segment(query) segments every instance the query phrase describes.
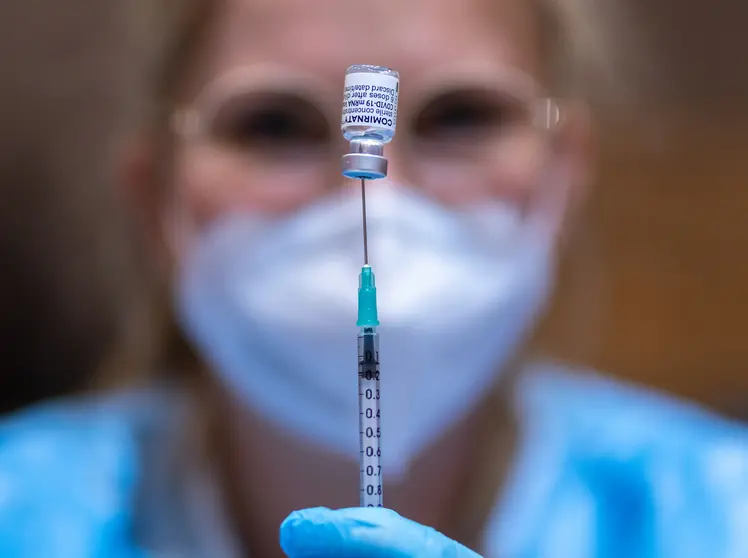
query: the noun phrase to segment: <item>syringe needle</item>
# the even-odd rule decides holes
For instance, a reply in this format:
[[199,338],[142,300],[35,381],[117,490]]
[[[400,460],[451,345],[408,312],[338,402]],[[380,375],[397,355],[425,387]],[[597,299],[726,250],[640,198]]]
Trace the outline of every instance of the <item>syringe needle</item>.
[[363,228],[363,235],[364,257],[364,265],[369,265],[368,250],[367,223],[366,210],[365,182],[365,178],[361,178],[362,202]]

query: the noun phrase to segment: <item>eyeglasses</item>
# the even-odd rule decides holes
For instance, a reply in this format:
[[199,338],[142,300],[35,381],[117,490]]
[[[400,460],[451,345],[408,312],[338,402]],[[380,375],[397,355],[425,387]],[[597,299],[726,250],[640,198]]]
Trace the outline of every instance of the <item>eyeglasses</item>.
[[[210,83],[192,103],[175,111],[172,122],[174,134],[197,157],[212,157],[217,180],[242,180],[244,187],[277,188],[292,176],[301,183],[297,187],[315,188],[340,182],[340,161],[345,145],[339,130],[342,94],[314,77],[270,66],[252,66],[237,69]],[[466,66],[462,69],[450,69],[426,82],[414,84],[410,94],[406,81],[400,100],[396,140],[388,148],[388,155],[412,181],[427,189],[440,176],[470,176],[470,183],[480,182],[482,174],[506,161],[526,158],[561,121],[561,110],[555,101],[539,95],[533,80],[515,70],[500,74],[472,70]],[[450,187],[467,187],[453,183]]]

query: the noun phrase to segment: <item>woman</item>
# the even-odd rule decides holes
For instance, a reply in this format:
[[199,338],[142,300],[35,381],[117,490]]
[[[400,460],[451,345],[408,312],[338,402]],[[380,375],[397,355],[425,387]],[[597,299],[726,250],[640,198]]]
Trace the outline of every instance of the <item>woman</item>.
[[[0,510],[2,555],[280,556],[474,556],[468,545],[488,556],[725,556],[744,553],[740,511],[747,500],[741,473],[748,458],[744,432],[713,417],[660,398],[547,366],[514,366],[552,288],[556,244],[588,178],[588,125],[578,77],[578,38],[588,36],[587,13],[569,2],[502,0],[383,2],[374,3],[234,0],[221,4],[201,2],[168,55],[157,124],[130,163],[129,182],[146,213],[157,262],[168,262],[177,323],[199,358],[181,364],[172,386],[35,410],[3,427],[2,469],[13,487]],[[392,509],[357,509],[358,462],[355,361],[355,288],[361,263],[360,191],[339,176],[344,144],[338,130],[343,69],[353,63],[374,63],[398,69],[402,77],[398,135],[387,151],[391,166],[388,181],[370,185],[368,198],[370,251],[380,294],[384,503]]]

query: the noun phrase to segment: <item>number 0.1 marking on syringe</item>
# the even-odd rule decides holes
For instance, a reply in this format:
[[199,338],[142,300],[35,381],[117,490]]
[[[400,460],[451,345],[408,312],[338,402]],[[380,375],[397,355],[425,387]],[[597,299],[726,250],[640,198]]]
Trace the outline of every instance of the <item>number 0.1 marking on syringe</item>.
[[360,498],[361,506],[368,507],[382,507],[382,490],[380,404],[378,336],[374,328],[365,328],[358,340],[359,380],[359,401],[361,453],[360,490]]

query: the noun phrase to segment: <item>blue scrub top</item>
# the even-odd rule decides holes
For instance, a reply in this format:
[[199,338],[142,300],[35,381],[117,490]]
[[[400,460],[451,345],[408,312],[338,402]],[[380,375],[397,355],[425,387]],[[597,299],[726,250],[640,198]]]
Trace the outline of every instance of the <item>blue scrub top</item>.
[[[741,425],[727,421],[695,406],[585,372],[569,370],[557,365],[536,365],[526,372],[518,386],[515,405],[522,427],[520,449],[505,489],[499,498],[484,530],[483,556],[500,558],[707,558],[748,557],[748,431]],[[184,459],[189,443],[190,405],[177,391],[155,390],[96,398],[65,400],[37,407],[0,422],[0,556],[7,558],[232,557],[241,555],[227,525],[209,468],[198,459]]]

